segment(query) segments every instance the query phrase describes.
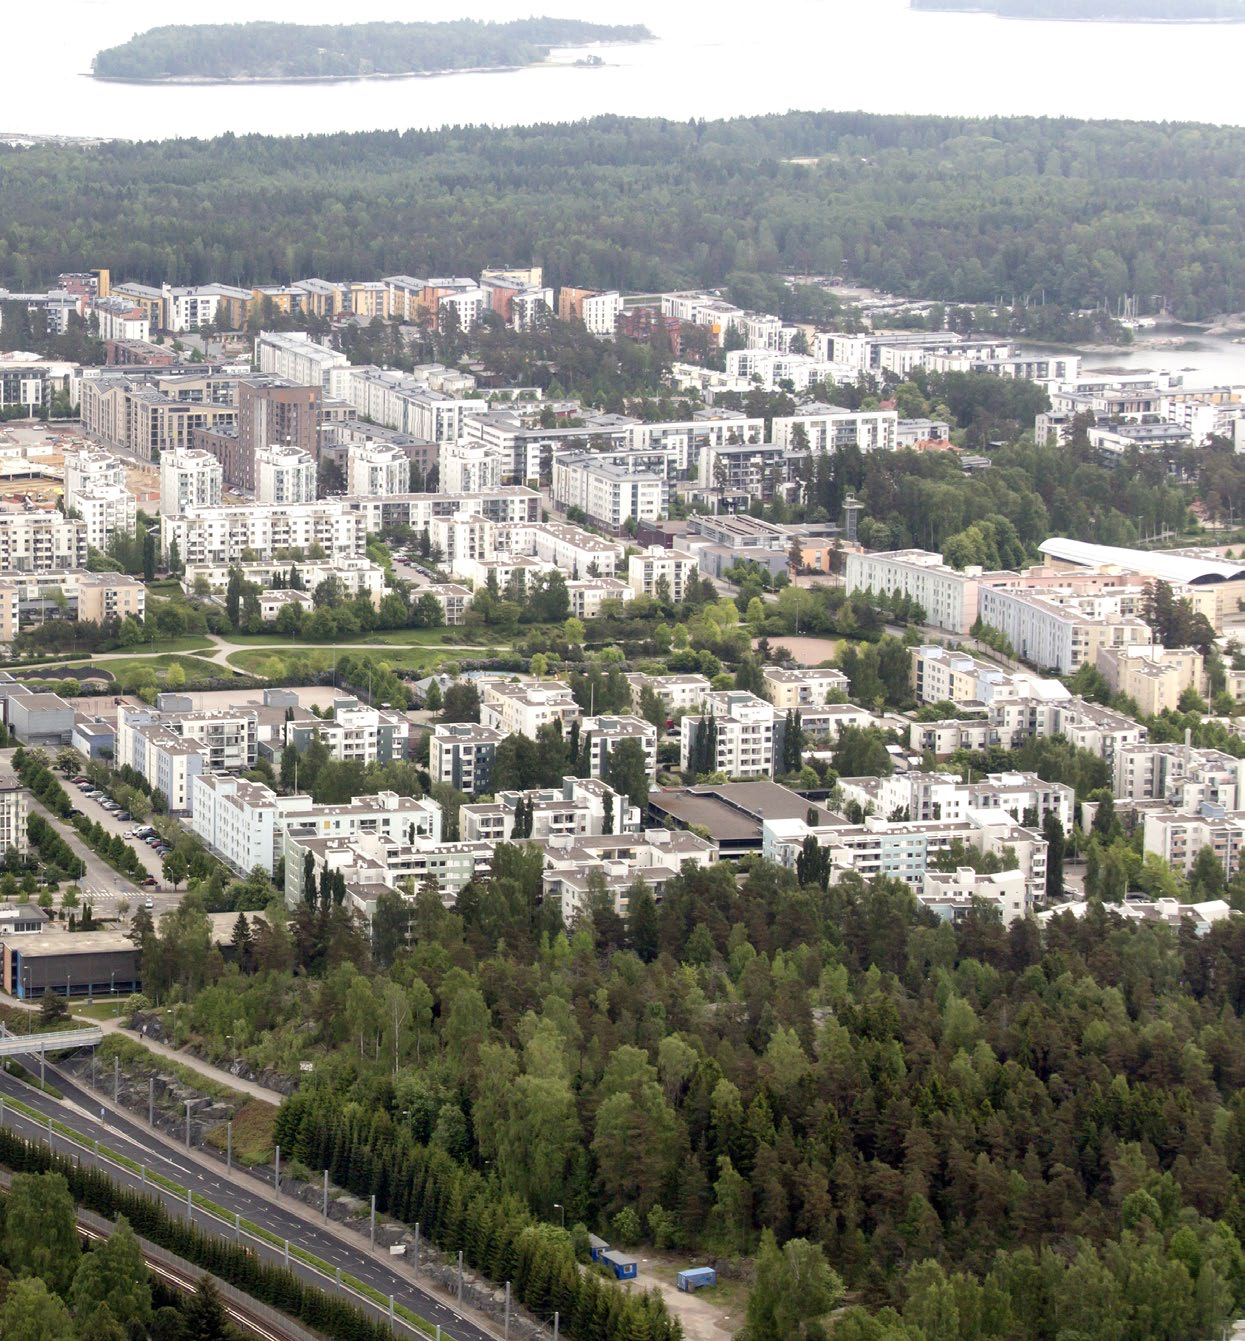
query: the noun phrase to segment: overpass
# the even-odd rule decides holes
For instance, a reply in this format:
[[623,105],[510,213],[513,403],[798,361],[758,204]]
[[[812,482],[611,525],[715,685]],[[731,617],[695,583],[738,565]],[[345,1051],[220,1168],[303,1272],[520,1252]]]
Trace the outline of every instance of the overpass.
[[85,1047],[96,1047],[102,1042],[103,1032],[98,1026],[89,1026],[68,1030],[21,1034],[15,1034],[5,1029],[0,1037],[0,1057],[15,1056],[25,1054],[45,1054]]

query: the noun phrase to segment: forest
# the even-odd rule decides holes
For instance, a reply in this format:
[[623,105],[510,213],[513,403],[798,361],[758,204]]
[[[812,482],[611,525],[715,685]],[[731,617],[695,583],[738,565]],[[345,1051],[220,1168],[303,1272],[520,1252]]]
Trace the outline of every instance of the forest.
[[312,25],[278,22],[172,25],[156,27],[95,55],[92,71],[97,78],[147,81],[360,78],[527,65],[546,59],[552,47],[600,42],[643,41],[653,36],[643,25],[607,25],[574,20],[533,17],[499,24],[465,19],[437,22]]
[[910,0],[912,8],[921,10],[991,12],[1003,17],[1060,20],[1122,22],[1196,22],[1245,20],[1245,0]]
[[[1224,922],[1203,938],[1124,922],[1096,901],[1086,918],[1004,927],[982,912],[953,927],[918,909],[906,885],[847,876],[830,889],[760,862],[683,871],[658,904],[638,881],[621,918],[603,888],[571,933],[540,900],[540,856],[502,844],[489,877],[466,887],[452,911],[432,888],[378,908],[370,956],[343,924],[331,890],[288,914],[271,908],[242,967],[183,966],[177,980],[200,985],[182,1019],[210,1056],[241,1048],[250,1063],[286,1069],[314,1056],[316,1076],[282,1107],[275,1132],[295,1177],[330,1179],[424,1232],[494,1280],[509,1279],[538,1313],[562,1306],[569,1337],[608,1337],[603,1298],[567,1267],[593,1230],[625,1248],[713,1259],[728,1276],[757,1259],[745,1338],[820,1337],[830,1307],[848,1305],[831,1330],[837,1341],[1150,1341],[1205,1341],[1245,1300],[1245,1099],[1245,984],[1240,926]],[[665,1333],[662,1315],[637,1313],[629,1321],[645,1336]]]
[[285,138],[225,135],[217,139],[0,149],[0,284],[28,292],[63,271],[108,264],[115,275],[154,283],[268,283],[305,277],[372,278],[395,273],[466,274],[488,266],[543,264],[547,282],[644,292],[725,282],[731,274],[842,276],[893,292],[949,302],[1115,309],[1123,296],[1136,295],[1141,312],[1165,306],[1182,319],[1198,319],[1245,308],[1245,255],[1236,243],[1245,228],[1245,130],[1230,127],[1022,118],[909,117],[824,112],[706,122],[604,116],[580,123],[503,129],[476,127]]

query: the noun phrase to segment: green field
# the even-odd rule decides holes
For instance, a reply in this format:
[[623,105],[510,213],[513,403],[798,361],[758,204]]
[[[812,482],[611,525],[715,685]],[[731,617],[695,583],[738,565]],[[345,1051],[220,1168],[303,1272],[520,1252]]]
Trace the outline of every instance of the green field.
[[[336,641],[335,646],[366,646],[370,644],[381,644],[395,646],[494,646],[506,643],[505,636],[490,629],[439,628],[405,629],[378,631]],[[227,634],[226,641],[240,647],[302,648],[310,645],[297,637],[270,633],[246,634]]]
[[301,673],[331,670],[343,650],[355,658],[361,658],[378,664],[383,662],[396,671],[407,670],[431,671],[444,662],[470,659],[478,654],[473,650],[442,646],[431,647],[355,648],[345,644],[340,651],[336,647],[256,648],[233,653],[228,658],[230,665],[244,672],[275,680]]

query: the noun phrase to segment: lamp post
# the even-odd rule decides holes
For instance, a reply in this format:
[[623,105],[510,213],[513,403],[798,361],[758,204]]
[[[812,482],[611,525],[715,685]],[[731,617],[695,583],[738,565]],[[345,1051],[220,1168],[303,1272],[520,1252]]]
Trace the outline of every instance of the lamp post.
[[564,1231],[565,1227],[565,1207],[559,1203],[554,1203],[553,1208],[559,1210],[560,1213],[561,1227]]

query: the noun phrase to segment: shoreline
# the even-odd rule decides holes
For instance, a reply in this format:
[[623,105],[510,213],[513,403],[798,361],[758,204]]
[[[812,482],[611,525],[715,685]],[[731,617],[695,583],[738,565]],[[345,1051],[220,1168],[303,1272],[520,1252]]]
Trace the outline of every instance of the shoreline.
[[540,60],[521,64],[451,67],[433,70],[420,70],[333,75],[239,75],[114,76],[97,74],[92,70],[81,72],[81,76],[93,81],[142,86],[191,86],[302,85],[335,84],[437,78],[470,74],[502,74],[531,69],[552,68],[583,70],[610,68],[607,61],[560,61],[551,59],[552,51],[582,51],[590,48],[628,46],[658,40],[650,37],[636,42],[619,40],[563,44],[550,48],[550,53]]
[[910,10],[915,13],[930,14],[976,14],[1007,21],[1028,22],[1129,25],[1136,26],[1225,26],[1245,24],[1245,14],[1238,18],[1153,18],[1120,16],[1116,17],[1106,16],[1082,17],[1034,14],[1030,15],[1012,14],[1000,14],[995,10],[976,5],[967,4],[951,7],[932,7],[909,5]]

